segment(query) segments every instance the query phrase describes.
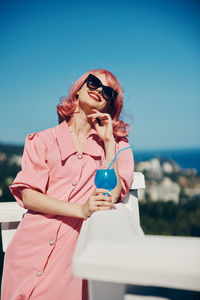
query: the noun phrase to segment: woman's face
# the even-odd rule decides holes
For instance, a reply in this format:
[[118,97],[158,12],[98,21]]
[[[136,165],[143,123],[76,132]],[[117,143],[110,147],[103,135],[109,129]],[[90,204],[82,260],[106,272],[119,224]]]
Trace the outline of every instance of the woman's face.
[[[87,114],[91,113],[91,109],[96,109],[101,112],[105,112],[106,111],[107,101],[103,98],[102,93],[102,87],[97,88],[99,89],[93,90],[92,90],[88,88],[86,82],[78,92],[77,94],[79,95],[78,99],[78,103],[80,108],[85,111],[86,115]],[[104,74],[100,74],[98,75],[94,75],[100,79],[103,85],[108,85]]]

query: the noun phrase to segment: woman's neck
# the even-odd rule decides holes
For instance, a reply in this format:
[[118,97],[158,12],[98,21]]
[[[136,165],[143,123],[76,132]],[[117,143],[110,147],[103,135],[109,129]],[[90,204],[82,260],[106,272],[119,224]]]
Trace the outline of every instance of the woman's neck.
[[81,110],[77,113],[75,112],[72,117],[68,123],[69,128],[73,134],[75,134],[77,138],[89,137],[88,136],[90,131],[93,126],[91,122],[88,119],[86,114]]

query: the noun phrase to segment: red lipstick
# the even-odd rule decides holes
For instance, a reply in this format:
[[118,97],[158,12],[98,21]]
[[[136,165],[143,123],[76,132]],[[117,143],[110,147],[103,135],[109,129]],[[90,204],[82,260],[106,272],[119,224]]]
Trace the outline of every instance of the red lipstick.
[[100,95],[94,92],[88,92],[89,96],[94,100],[95,100],[99,102],[101,101],[101,99]]

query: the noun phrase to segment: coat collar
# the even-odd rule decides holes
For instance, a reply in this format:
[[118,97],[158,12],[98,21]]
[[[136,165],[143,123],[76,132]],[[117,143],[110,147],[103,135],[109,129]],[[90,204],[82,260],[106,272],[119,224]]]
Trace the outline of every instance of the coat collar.
[[[64,160],[73,154],[78,153],[73,138],[66,121],[64,121],[54,128],[56,129],[55,130],[56,136],[60,151],[62,160]],[[94,157],[101,157],[103,154],[104,144],[102,140],[99,137],[95,129],[91,129],[84,149],[82,153],[84,154],[84,153]]]

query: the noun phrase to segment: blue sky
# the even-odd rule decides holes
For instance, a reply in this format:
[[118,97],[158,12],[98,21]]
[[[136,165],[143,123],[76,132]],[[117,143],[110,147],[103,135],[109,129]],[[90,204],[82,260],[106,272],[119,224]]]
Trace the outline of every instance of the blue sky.
[[0,2],[0,97],[1,101],[0,120],[0,142],[23,143],[27,134],[57,125],[57,119],[56,106],[61,96],[66,95],[70,85],[89,69],[106,68],[115,74],[124,89],[124,111],[122,117],[125,121],[131,124],[130,143],[137,149],[154,149],[200,147],[199,113],[200,109],[200,61],[199,20],[200,6],[199,1],[190,0],[134,1],[104,1],[42,1],[34,0],[21,1],[5,0]]

